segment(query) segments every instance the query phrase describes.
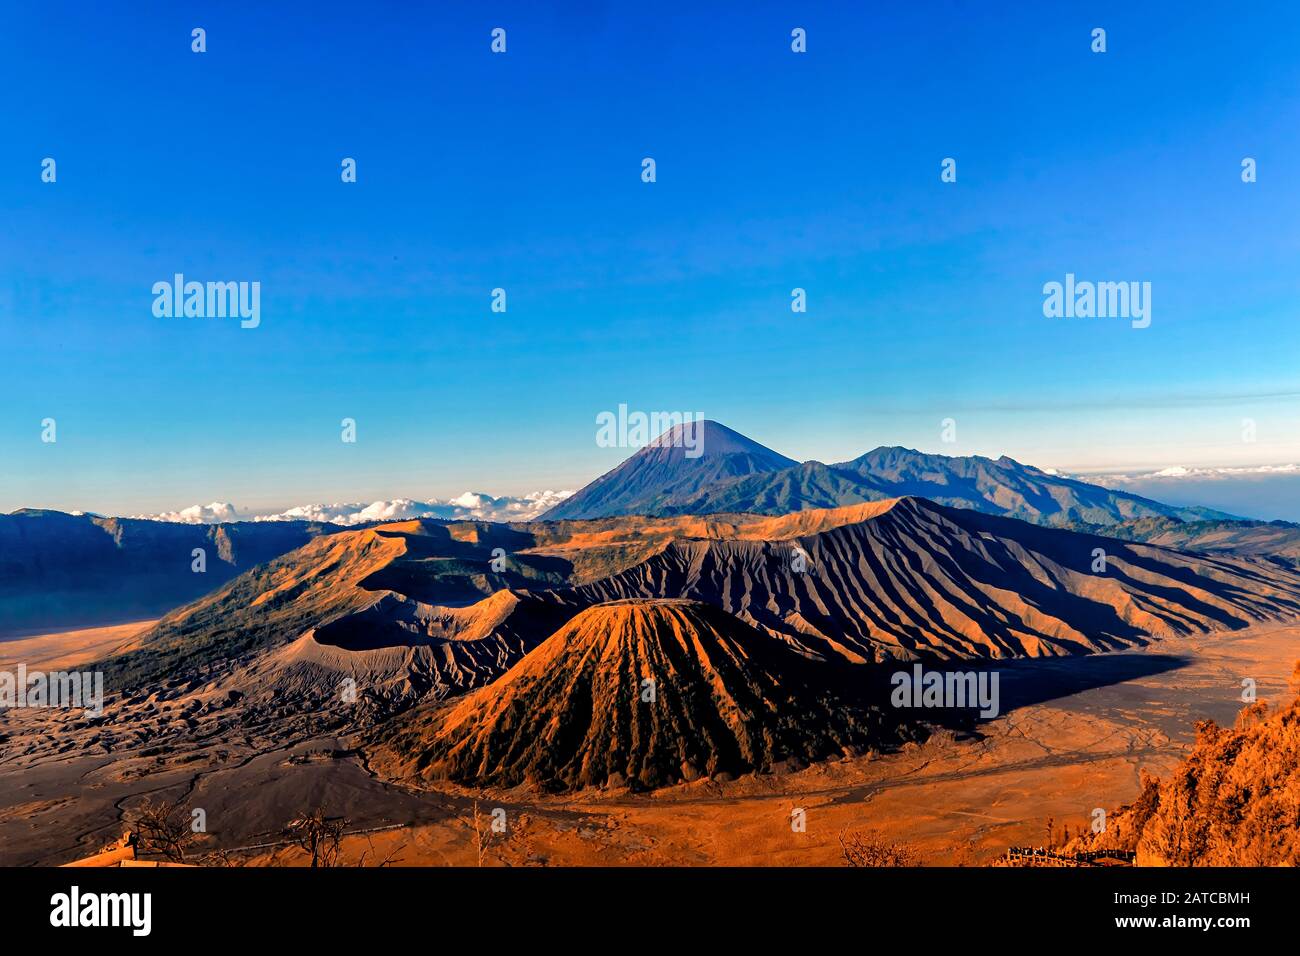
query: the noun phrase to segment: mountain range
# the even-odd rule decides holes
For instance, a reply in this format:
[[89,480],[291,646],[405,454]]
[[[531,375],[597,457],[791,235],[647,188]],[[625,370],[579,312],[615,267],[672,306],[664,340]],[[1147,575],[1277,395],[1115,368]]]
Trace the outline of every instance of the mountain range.
[[[782,514],[808,508],[829,508],[908,496],[924,497],[942,504],[1051,525],[1078,522],[1104,524],[1146,517],[1170,517],[1186,520],[1225,519],[1233,517],[1211,509],[1170,506],[1132,494],[1045,472],[1007,458],[953,457],[923,453],[900,447],[879,447],[852,460],[829,465],[814,461],[798,463],[718,423],[707,421],[674,427],[617,467],[542,514],[541,520],[592,518],[634,514],[661,515],[728,513]],[[697,442],[699,453],[693,458],[687,454]]]
[[[563,622],[587,607],[619,600],[665,598],[702,601],[721,608],[814,659],[859,664],[891,659],[1060,656],[1136,646],[1160,638],[1234,628],[1300,613],[1300,572],[1268,561],[1191,553],[1029,524],[912,498],[766,518],[757,516],[602,519],[581,522],[500,524],[422,520],[337,532],[250,570],[203,598],[173,611],[137,641],[138,650],[107,667],[109,676],[135,686],[178,676],[197,678],[310,634],[315,643],[363,654],[395,647],[414,650],[402,659],[403,679],[430,680],[409,668],[430,648],[507,637],[518,655],[530,650]],[[465,690],[460,678],[443,676],[445,696]]]
[[[556,789],[594,785],[658,786],[703,775],[759,771],[909,739],[917,722],[880,707],[880,678],[901,661],[987,660],[1086,654],[1300,618],[1300,571],[1270,560],[1194,553],[1034,525],[913,497],[777,516],[675,516],[518,523],[409,521],[317,536],[302,547],[242,573],[212,593],[165,616],[125,652],[98,663],[109,689],[134,708],[150,700],[187,717],[135,737],[176,747],[254,727],[274,741],[299,732],[363,733],[379,766],[414,783],[436,780]],[[632,698],[648,677],[667,696],[658,710],[636,711]],[[355,703],[340,703],[339,687],[356,687]]]
[[[544,513],[541,522],[664,516],[751,514],[772,515],[827,509],[913,496],[949,506],[1114,537],[1231,554],[1261,555],[1300,565],[1300,525],[1244,521],[1206,509],[1169,506],[1136,495],[1054,475],[1006,458],[950,457],[882,447],[842,464],[798,463],[714,421],[698,423],[689,446],[678,429],[668,431],[618,467]],[[346,524],[333,520],[247,521],[193,524],[25,509],[0,517],[0,636],[152,618],[221,586],[242,572],[293,550],[318,536],[379,525],[383,520],[358,521],[357,512],[345,512]],[[192,570],[194,549],[204,549],[206,570]],[[636,553],[638,542],[623,545]]]

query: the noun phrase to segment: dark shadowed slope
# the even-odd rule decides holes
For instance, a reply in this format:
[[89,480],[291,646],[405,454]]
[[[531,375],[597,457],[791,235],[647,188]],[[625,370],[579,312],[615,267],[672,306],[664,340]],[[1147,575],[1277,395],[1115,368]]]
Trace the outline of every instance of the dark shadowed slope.
[[849,752],[881,740],[882,715],[829,689],[827,669],[810,664],[779,643],[713,606],[692,602],[652,600],[603,604],[581,612],[496,683],[453,704],[419,707],[381,732],[382,743],[371,762],[381,771],[402,777],[510,787],[525,784],[547,789],[624,784],[649,788],[706,775],[770,770],[782,762],[800,763]]

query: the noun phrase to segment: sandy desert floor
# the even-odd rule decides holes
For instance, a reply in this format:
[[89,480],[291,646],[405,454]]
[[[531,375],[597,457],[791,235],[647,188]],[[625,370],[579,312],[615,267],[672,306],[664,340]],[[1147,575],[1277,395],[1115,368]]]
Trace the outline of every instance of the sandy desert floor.
[[[867,829],[911,845],[928,865],[981,865],[1001,855],[1008,845],[1042,844],[1051,819],[1056,833],[1088,826],[1094,808],[1112,809],[1136,797],[1141,769],[1162,776],[1175,766],[1195,735],[1194,722],[1207,717],[1230,724],[1241,707],[1242,678],[1254,679],[1260,700],[1288,699],[1287,679],[1300,655],[1300,627],[1274,627],[1180,642],[1176,657],[1168,645],[1130,653],[1002,666],[1003,697],[1010,712],[980,726],[978,737],[961,739],[945,732],[900,754],[823,764],[784,777],[760,776],[722,784],[703,782],[640,796],[585,796],[541,801],[459,791],[460,809],[447,821],[352,838],[345,846],[345,858],[372,862],[388,857],[406,864],[477,864],[479,855],[473,822],[475,796],[485,830],[492,808],[506,809],[507,835],[493,837],[483,858],[487,865],[840,865],[839,832],[844,828]],[[291,849],[262,857],[257,862],[294,862],[300,854]],[[791,814],[804,809],[805,832],[792,830]]]
[[123,624],[33,635],[0,641],[0,670],[12,670],[19,662],[26,662],[29,668],[64,669],[129,649],[135,637],[145,632],[157,622],[152,619]]
[[[1282,700],[1300,649],[1300,627],[1270,627],[1159,644],[1138,652],[1000,664],[1003,713],[963,738],[945,732],[899,753],[827,763],[782,776],[751,776],[728,782],[702,781],[649,794],[593,793],[548,798],[520,792],[417,791],[378,780],[348,741],[324,735],[282,747],[256,739],[224,739],[216,753],[128,759],[66,747],[47,760],[19,762],[0,750],[0,865],[61,863],[89,853],[121,834],[123,806],[148,793],[206,810],[212,844],[230,849],[274,842],[287,821],[317,805],[350,822],[344,844],[344,863],[414,865],[479,864],[474,807],[487,845],[480,857],[484,865],[836,865],[842,862],[837,837],[843,828],[868,829],[911,845],[927,865],[990,863],[1010,845],[1043,843],[1049,818],[1073,831],[1088,824],[1093,808],[1113,809],[1136,796],[1140,769],[1165,775],[1192,741],[1198,718],[1230,723],[1241,706],[1242,678],[1255,680],[1261,700]],[[130,629],[108,628],[32,638],[64,667],[94,656],[91,649],[132,639]],[[234,853],[233,860],[250,865],[296,865],[305,861],[296,848],[262,847]],[[504,808],[507,833],[491,835],[491,813]],[[791,813],[802,808],[806,825],[801,833],[791,828]],[[38,666],[32,647],[20,650],[30,667]]]

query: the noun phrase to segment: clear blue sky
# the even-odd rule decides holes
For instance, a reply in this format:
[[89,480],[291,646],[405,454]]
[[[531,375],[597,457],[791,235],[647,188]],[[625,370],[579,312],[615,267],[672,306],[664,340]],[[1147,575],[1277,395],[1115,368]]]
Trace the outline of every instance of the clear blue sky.
[[[1300,7],[1293,3],[864,3],[580,4],[233,4],[8,4],[0,37],[0,511],[28,505],[118,513],[165,510],[220,498],[243,507],[577,487],[628,454],[595,446],[595,415],[617,408],[699,411],[795,458],[844,459],[881,444],[1012,457],[1065,469],[1264,464],[1300,460]],[[1043,318],[1041,285],[1065,276],[1153,283],[1153,324]],[[261,328],[218,320],[153,317],[151,286],[181,271],[193,279],[261,281]],[[489,31],[507,28],[508,54],[491,55]],[[359,183],[340,183],[341,158],[357,158]],[[341,418],[358,420],[357,444],[339,442]],[[1090,29],[1107,29],[1108,53],[1090,53]],[[490,313],[490,289],[507,289],[508,313]],[[42,418],[58,420],[58,444],[40,443]],[[807,28],[809,53],[789,51],[794,26]],[[788,308],[794,286],[808,289],[807,315]],[[940,183],[942,158],[957,158],[958,183]],[[1240,182],[1244,156],[1258,159],[1259,182]],[[657,159],[658,183],[640,182],[642,157]],[[189,51],[194,26],[207,29],[207,54]],[[939,442],[944,417],[957,419],[958,443]],[[58,183],[39,181],[45,156],[57,159]],[[1242,418],[1256,420],[1257,442],[1241,442]]]

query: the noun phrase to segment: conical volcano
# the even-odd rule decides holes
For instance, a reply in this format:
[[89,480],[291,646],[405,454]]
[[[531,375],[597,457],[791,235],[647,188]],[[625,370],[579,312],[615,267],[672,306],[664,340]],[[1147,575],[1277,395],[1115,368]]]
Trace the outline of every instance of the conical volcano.
[[751,475],[772,473],[793,467],[798,463],[714,421],[704,420],[670,428],[616,468],[592,482],[544,514],[544,520],[576,519],[622,515],[662,513],[669,502],[689,498],[715,485]]
[[827,684],[828,668],[807,662],[779,641],[761,633],[717,607],[692,601],[654,599],[611,602],[586,609],[544,642],[500,680],[450,706],[417,708],[384,736],[373,763],[396,775],[427,780],[449,779],[471,785],[512,787],[523,784],[558,791],[607,784],[651,788],[708,775],[763,771],[841,754],[880,741],[883,723],[880,714]]

